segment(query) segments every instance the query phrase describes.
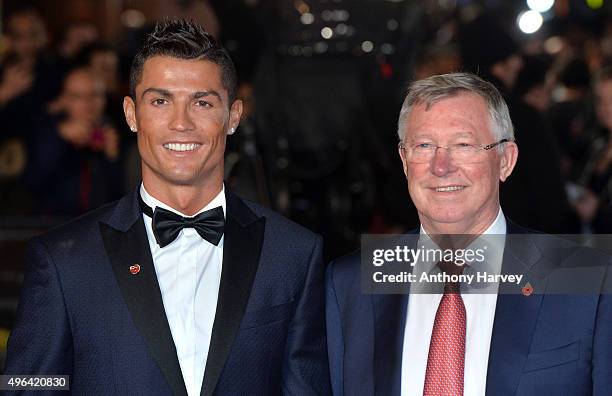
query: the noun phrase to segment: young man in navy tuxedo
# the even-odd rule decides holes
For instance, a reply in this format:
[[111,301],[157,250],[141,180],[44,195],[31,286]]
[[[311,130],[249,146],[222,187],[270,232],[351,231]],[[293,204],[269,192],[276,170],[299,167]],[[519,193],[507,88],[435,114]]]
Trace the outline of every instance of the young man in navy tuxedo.
[[[509,177],[517,161],[518,153],[507,105],[493,85],[472,74],[456,73],[431,77],[411,84],[399,117],[399,150],[410,196],[418,210],[421,227],[413,232],[414,241],[433,241],[440,249],[450,242],[478,237],[477,242],[489,238],[492,247],[481,264],[475,260],[466,266],[457,261],[417,260],[411,275],[449,275],[438,285],[423,285],[416,281],[393,293],[381,289],[363,290],[360,254],[353,254],[337,260],[328,267],[326,311],[329,355],[333,392],[338,395],[574,395],[609,394],[612,384],[612,302],[609,284],[609,257],[547,235],[530,233],[505,218],[499,201],[499,184]],[[520,275],[534,283],[506,284],[492,282],[483,289],[474,288],[459,278],[483,270],[492,275]],[[577,274],[585,278],[568,278],[565,273]],[[582,293],[570,293],[570,285]]]
[[324,325],[322,243],[318,236],[264,208],[241,199],[223,187],[225,138],[237,129],[243,105],[236,97],[236,73],[227,52],[198,24],[177,20],[159,23],[133,61],[130,78],[130,95],[123,100],[128,127],[137,135],[142,165],[142,183],[133,193],[31,241],[27,256],[28,266],[14,328],[9,339],[6,374],[70,374],[70,390],[76,394],[217,395],[260,394],[326,394],[330,392]]

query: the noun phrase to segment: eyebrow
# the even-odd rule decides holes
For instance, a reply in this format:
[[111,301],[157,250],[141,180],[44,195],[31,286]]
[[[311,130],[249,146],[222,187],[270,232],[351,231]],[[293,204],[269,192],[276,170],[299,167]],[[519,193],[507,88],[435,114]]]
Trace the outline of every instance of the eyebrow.
[[173,96],[171,92],[165,89],[152,87],[144,90],[141,95],[141,100],[148,93],[156,93],[162,96],[167,97],[171,97]]
[[[164,97],[171,98],[174,96],[169,90],[161,88],[152,87],[145,89],[141,95],[141,98],[144,98],[145,95],[149,93],[155,93],[160,95]],[[217,91],[213,90],[207,91],[198,91],[192,94],[192,98],[197,99],[204,98],[202,97],[212,96],[216,97],[220,101],[222,101],[221,95]]]
[[220,101],[222,101],[221,95],[218,92],[214,90],[209,90],[211,91],[199,91],[195,93],[194,92],[193,98],[196,99],[197,99],[209,96],[214,96]]

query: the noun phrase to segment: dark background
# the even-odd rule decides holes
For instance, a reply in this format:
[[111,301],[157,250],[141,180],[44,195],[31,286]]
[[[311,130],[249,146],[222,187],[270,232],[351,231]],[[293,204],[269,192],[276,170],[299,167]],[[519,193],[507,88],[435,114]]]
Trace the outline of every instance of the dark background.
[[[327,260],[357,248],[361,233],[399,233],[418,226],[418,219],[408,193],[397,150],[396,123],[406,87],[411,80],[452,71],[474,71],[498,85],[510,105],[520,151],[518,168],[502,190],[504,213],[524,226],[552,233],[610,233],[610,162],[606,162],[603,171],[595,175],[591,166],[601,160],[609,147],[610,127],[597,118],[591,81],[612,59],[611,1],[556,0],[552,9],[543,14],[544,22],[540,30],[530,35],[519,31],[516,17],[528,8],[524,1],[469,0],[209,0],[68,0],[60,1],[1,1],[0,90],[10,85],[13,93],[0,102],[0,363],[14,315],[23,271],[23,254],[28,238],[131,191],[139,182],[139,162],[133,134],[127,129],[121,110],[131,60],[143,37],[159,18],[181,16],[198,20],[228,48],[237,66],[240,82],[239,94],[247,107],[238,132],[227,139],[226,178],[228,186],[243,196],[270,207],[324,236]],[[104,112],[92,128],[87,142],[79,145],[62,135],[62,125],[73,118],[58,100],[66,90],[65,78],[76,67],[91,67],[106,84]],[[36,50],[27,56],[18,53],[15,44],[21,34]],[[505,65],[514,81],[506,82],[493,72],[495,64]],[[112,129],[111,137],[100,138],[98,131]],[[110,144],[112,155],[96,141]],[[505,61],[520,58],[514,69]],[[20,68],[17,77],[10,70]],[[90,97],[76,98],[85,103]]]

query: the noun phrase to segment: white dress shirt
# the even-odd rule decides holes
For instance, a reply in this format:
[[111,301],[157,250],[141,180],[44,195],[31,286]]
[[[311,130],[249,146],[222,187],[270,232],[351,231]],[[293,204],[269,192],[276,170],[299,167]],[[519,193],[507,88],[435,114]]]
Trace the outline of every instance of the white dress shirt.
[[[464,395],[485,395],[489,352],[497,298],[498,284],[489,283],[484,294],[482,289],[472,288],[465,284],[461,284],[461,292],[466,311],[466,347],[464,371]],[[422,396],[430,343],[435,316],[442,297],[442,293],[419,293],[419,284],[412,284],[409,297],[404,336],[401,375],[401,395],[406,396]],[[495,247],[487,249],[485,267],[475,268],[477,265],[466,267],[464,273],[475,271],[485,271],[489,273],[500,274],[504,248],[503,237],[491,237]],[[496,219],[483,234],[490,235],[506,235],[506,220],[500,208]],[[418,276],[422,272],[440,271],[434,263],[417,263],[412,271]],[[427,234],[421,226],[421,235]]]
[[[184,228],[175,240],[164,248],[160,248],[155,239],[152,229],[152,219],[143,214],[144,221],[165,311],[176,349],[188,396],[199,395],[207,359],[216,310],[222,267],[224,236],[217,247],[205,240],[192,228]],[[158,206],[183,216],[189,217],[150,196],[141,183],[140,193],[144,202],[153,209]],[[221,192],[198,213],[220,206],[226,214],[226,199],[223,186]]]

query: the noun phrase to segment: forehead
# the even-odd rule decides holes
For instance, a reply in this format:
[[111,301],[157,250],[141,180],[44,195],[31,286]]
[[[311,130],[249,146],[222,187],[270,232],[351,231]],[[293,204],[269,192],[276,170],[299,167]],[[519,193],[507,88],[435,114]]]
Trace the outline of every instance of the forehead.
[[441,99],[430,105],[419,103],[412,108],[406,121],[406,138],[414,138],[420,136],[428,136],[434,138],[445,138],[457,135],[470,135],[479,139],[488,140],[493,136],[491,128],[492,122],[486,102],[482,97],[469,93],[462,93],[455,96]]
[[220,93],[227,93],[223,86],[221,78],[221,68],[216,64],[208,60],[186,59],[182,59],[166,56],[155,56],[146,60],[143,66],[142,75],[139,82],[136,87],[137,91],[153,87],[171,90],[183,90],[193,92],[197,91],[214,90]]

